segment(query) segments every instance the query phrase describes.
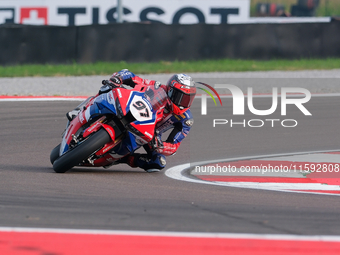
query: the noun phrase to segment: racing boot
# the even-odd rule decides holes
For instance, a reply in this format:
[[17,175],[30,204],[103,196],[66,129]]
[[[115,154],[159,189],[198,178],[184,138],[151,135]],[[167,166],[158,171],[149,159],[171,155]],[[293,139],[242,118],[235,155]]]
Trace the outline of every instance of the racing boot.
[[[154,151],[151,158],[147,163],[147,164],[142,167],[145,171],[149,173],[154,172],[158,172],[163,169],[166,165],[166,159],[164,155],[160,154],[155,151]],[[141,160],[140,158],[139,160]]]
[[140,154],[136,153],[132,155],[129,155],[117,161],[119,163],[125,163],[134,168],[138,167],[143,169],[147,172],[151,173],[152,172],[158,172],[166,166],[166,159],[164,155],[153,152],[151,157],[147,154]]

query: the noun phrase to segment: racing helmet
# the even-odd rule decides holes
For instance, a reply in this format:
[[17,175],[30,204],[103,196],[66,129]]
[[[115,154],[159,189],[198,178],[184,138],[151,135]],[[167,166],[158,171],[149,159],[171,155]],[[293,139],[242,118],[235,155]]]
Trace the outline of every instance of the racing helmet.
[[166,83],[168,89],[167,92],[169,98],[171,102],[171,105],[173,113],[177,115],[183,114],[191,105],[193,101],[196,94],[196,90],[195,83],[191,77],[185,74],[175,74],[168,80],[167,85]]

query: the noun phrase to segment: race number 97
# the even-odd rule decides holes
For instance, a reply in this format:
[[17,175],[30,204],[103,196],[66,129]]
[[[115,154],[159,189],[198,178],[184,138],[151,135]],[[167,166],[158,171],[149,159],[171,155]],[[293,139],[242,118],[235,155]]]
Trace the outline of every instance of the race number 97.
[[136,101],[133,105],[133,107],[137,109],[138,110],[141,117],[146,117],[147,119],[150,115],[149,116],[149,111],[146,106],[144,102],[142,101]]

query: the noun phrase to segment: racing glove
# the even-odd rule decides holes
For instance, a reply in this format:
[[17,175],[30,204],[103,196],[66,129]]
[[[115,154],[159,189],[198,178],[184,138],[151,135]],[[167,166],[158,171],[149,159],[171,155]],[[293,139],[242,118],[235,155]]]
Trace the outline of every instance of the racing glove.
[[163,147],[163,143],[157,132],[156,133],[153,139],[150,143],[150,149],[153,151],[157,151],[158,149],[162,149]]
[[165,142],[161,141],[161,139],[157,131],[154,137],[154,138],[149,144],[151,150],[163,155],[167,156],[174,155],[179,147],[180,145],[180,143],[172,144],[174,143]]
[[155,151],[158,153],[163,154],[161,155],[168,156],[173,155],[175,154],[177,150],[180,145],[180,143],[174,144],[166,142],[163,142],[163,146],[162,147],[158,147]]

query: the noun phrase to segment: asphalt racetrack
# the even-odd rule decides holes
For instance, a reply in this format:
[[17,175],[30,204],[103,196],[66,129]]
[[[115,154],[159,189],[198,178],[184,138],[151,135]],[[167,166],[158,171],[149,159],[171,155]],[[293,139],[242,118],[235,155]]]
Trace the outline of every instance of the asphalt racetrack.
[[[150,174],[138,169],[132,169],[124,165],[114,166],[106,170],[101,168],[76,168],[64,174],[55,174],[49,161],[50,150],[59,143],[66,123],[65,113],[76,106],[80,102],[62,102],[0,102],[1,130],[0,181],[0,226],[5,227],[61,228],[74,229],[131,230],[201,232],[325,235],[340,235],[340,201],[338,196],[293,193],[225,187],[184,182],[168,178],[163,172]],[[279,109],[270,118],[285,119],[296,119],[299,125],[293,128],[264,126],[260,128],[220,126],[213,128],[213,119],[266,119],[251,114],[246,110],[245,116],[232,117],[231,110],[232,100],[223,99],[223,107],[214,106],[209,100],[207,116],[202,116],[200,100],[196,99],[192,107],[195,122],[189,137],[184,141],[177,154],[168,158],[167,168],[184,163],[216,159],[276,153],[286,153],[317,150],[331,150],[340,148],[339,126],[340,127],[339,97],[314,97],[305,105],[313,116],[305,116],[294,106],[288,106],[288,116],[281,116]],[[267,98],[256,98],[255,107],[265,109],[270,107],[271,101]]]

